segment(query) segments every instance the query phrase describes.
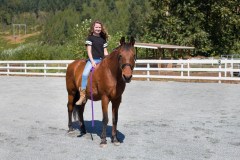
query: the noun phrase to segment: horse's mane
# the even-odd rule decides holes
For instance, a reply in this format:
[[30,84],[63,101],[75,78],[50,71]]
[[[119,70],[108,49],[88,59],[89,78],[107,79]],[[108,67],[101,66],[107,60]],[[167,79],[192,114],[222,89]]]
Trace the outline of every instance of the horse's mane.
[[114,55],[119,53],[120,48],[124,48],[124,49],[128,50],[133,47],[132,46],[130,43],[125,43],[121,45],[120,45],[114,49],[113,50],[109,55],[109,56]]
[[119,48],[120,50],[121,45],[120,45],[114,49],[113,50],[105,59],[110,58],[111,59],[119,53]]
[[132,48],[132,45],[129,43],[125,43],[121,45],[120,45],[114,49],[113,50],[107,57],[102,60],[108,60],[106,59],[112,60],[116,58],[117,60],[118,58],[119,50],[123,48],[123,49],[128,50]]

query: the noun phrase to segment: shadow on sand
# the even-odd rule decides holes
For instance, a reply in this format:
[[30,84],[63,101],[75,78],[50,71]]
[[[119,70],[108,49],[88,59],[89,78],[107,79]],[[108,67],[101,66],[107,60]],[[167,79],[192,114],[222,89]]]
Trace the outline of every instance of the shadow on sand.
[[[102,122],[98,120],[95,120],[94,123],[94,127],[92,127],[92,121],[84,121],[87,133],[94,134],[99,135],[97,136],[101,137],[102,129]],[[119,131],[117,129],[117,133],[118,141],[119,139],[120,143],[124,143],[123,142],[125,138],[125,135]],[[107,130],[106,128],[107,136],[107,137],[111,138],[112,126],[107,125]],[[75,130],[79,130],[80,132],[80,128],[79,121],[74,121],[73,123],[73,127]],[[81,137],[81,132],[80,135],[77,137]]]

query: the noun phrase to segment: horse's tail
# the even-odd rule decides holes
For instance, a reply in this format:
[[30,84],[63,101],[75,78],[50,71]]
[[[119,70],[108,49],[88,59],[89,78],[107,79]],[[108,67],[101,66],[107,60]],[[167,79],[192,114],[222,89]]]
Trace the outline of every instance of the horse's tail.
[[78,114],[79,110],[77,109],[80,107],[76,107],[75,104],[79,98],[80,97],[78,87],[79,89],[79,86],[81,78],[81,74],[84,68],[85,63],[86,64],[85,60],[76,60],[74,61],[68,65],[66,73],[66,87],[69,95],[72,96],[71,101],[69,102],[73,108],[72,117],[73,115],[74,120],[77,120],[78,118]]

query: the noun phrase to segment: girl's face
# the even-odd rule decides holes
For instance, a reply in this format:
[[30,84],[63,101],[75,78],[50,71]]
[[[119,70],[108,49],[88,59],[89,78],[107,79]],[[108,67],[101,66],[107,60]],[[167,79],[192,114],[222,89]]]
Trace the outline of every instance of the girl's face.
[[101,24],[97,23],[96,22],[93,29],[93,33],[97,35],[99,35],[101,33],[102,29],[102,28]]

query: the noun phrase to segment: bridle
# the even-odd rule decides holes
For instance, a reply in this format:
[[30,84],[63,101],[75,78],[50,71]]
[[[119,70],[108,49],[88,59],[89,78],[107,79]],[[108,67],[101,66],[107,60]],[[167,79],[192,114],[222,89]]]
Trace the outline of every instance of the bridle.
[[[118,63],[122,65],[120,67],[122,71],[126,66],[129,66],[131,69],[132,71],[134,67],[132,64],[128,63],[121,64],[120,59],[121,61],[122,55],[119,54],[118,57]],[[122,45],[119,46],[113,50],[118,50],[119,50]],[[136,61],[136,57],[134,57],[134,61]],[[118,51],[118,52],[119,52],[120,51]]]
[[130,70],[133,70],[133,66],[129,63],[124,63],[126,64],[122,64],[121,67],[122,71],[126,66],[128,66],[132,69]]
[[[122,56],[120,55],[118,55],[118,63],[122,65],[120,65],[121,70],[122,70],[127,66],[129,66],[131,69],[132,71],[134,67],[132,64],[128,63],[121,64],[120,60],[121,60]],[[135,60],[135,59],[134,58],[134,60]]]

